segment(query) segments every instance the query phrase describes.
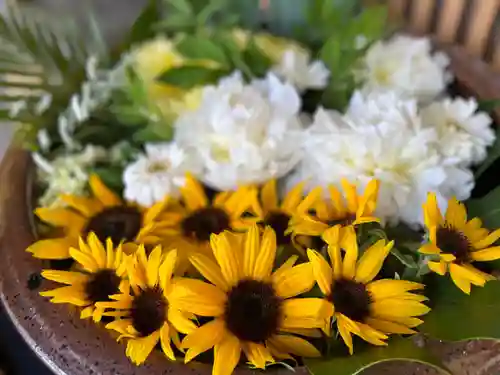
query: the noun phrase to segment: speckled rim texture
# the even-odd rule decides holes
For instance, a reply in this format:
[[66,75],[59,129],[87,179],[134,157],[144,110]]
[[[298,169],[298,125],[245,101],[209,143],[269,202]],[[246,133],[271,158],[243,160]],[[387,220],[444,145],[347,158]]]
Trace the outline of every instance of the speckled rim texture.
[[[33,186],[31,177],[33,169],[29,153],[12,148],[6,154],[0,172],[0,247],[1,251],[0,274],[0,297],[5,309],[19,332],[44,363],[57,374],[64,375],[159,375],[174,374],[191,375],[198,374],[209,375],[211,370],[209,365],[172,363],[159,353],[154,353],[143,366],[136,367],[126,358],[124,344],[116,342],[104,328],[88,321],[80,320],[77,311],[66,305],[55,305],[39,295],[39,291],[54,287],[51,282],[43,281],[38,289],[30,290],[28,283],[29,276],[40,272],[44,264],[24,251],[35,239],[31,206]],[[500,344],[484,341],[453,344],[434,343],[430,345],[448,364],[451,369],[457,370],[456,374],[485,375],[499,373]],[[459,47],[441,46],[451,57],[453,70],[465,94],[473,94],[480,98],[500,98],[500,76],[494,73],[482,62],[469,56]],[[420,364],[386,363],[372,368],[366,373],[375,374],[400,374],[411,375],[436,374],[436,371]],[[257,373],[243,368],[236,371],[241,375]],[[299,368],[298,373],[306,374],[305,368]],[[282,373],[288,370],[272,371]],[[500,119],[498,112],[495,119]]]

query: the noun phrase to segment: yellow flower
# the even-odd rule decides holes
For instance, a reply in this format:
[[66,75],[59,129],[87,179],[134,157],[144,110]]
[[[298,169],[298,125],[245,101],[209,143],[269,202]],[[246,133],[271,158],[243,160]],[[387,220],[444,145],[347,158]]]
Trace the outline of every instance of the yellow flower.
[[467,221],[467,213],[464,205],[454,198],[450,199],[444,219],[439,209],[435,194],[429,193],[427,201],[424,205],[424,219],[429,238],[429,242],[423,245],[419,251],[424,254],[437,256],[440,260],[428,262],[429,269],[442,276],[449,272],[454,283],[466,294],[470,294],[471,284],[483,287],[486,281],[496,279],[492,276],[480,271],[472,265],[472,262],[494,261],[500,258],[500,246],[492,246],[500,237],[500,229],[490,233],[487,229],[482,227],[481,219],[477,218]]
[[122,202],[120,198],[107,188],[96,175],[92,175],[88,181],[92,192],[91,198],[69,195],[64,195],[60,197],[69,207],[51,208],[37,208],[34,213],[44,222],[64,229],[64,236],[56,238],[42,239],[29,246],[27,251],[32,253],[34,257],[45,259],[66,259],[70,257],[69,249],[73,246],[77,246],[79,236],[86,237],[90,232],[94,232],[102,243],[109,237],[116,244],[125,242],[124,251],[129,254],[130,242],[149,244],[155,244],[160,240],[154,233],[156,218],[167,204],[167,200],[163,201],[144,211],[137,207]]
[[377,222],[380,220],[373,216],[376,207],[379,185],[378,180],[371,180],[367,185],[363,195],[358,196],[356,186],[343,179],[341,182],[345,195],[345,200],[339,190],[333,186],[329,187],[330,202],[320,200],[314,205],[315,211],[315,217],[307,213],[292,218],[289,226],[289,230],[293,235],[320,236],[329,228],[337,226],[346,227],[372,222]]
[[235,192],[223,192],[216,195],[213,199],[209,199],[200,183],[192,177],[188,175],[184,186],[180,189],[182,208],[175,211],[166,211],[158,218],[162,221],[159,225],[158,232],[165,240],[165,246],[171,249],[179,249],[179,263],[178,272],[181,273],[186,270],[189,265],[187,257],[191,252],[201,252],[205,254],[211,254],[210,244],[209,242],[211,234],[217,234],[227,230],[245,230],[252,224],[258,220],[256,217],[244,217],[243,215],[257,206],[257,189],[253,187],[241,187]]
[[291,239],[290,235],[287,231],[289,223],[292,217],[306,214],[313,206],[317,199],[318,195],[321,191],[316,189],[305,197],[303,197],[303,193],[304,183],[300,183],[295,186],[288,193],[280,203],[278,199],[277,192],[276,179],[271,179],[260,190],[260,205],[256,213],[264,225],[269,226],[275,231],[277,239],[278,246],[287,245],[291,244]]
[[[386,258],[393,246],[393,242],[387,243],[382,239],[365,251],[358,261],[359,254],[356,234],[353,227],[346,228],[341,239],[340,227],[336,226],[327,230],[322,237],[328,245],[328,251],[331,263],[330,264],[316,251],[308,250],[308,256],[312,264],[314,276],[322,292],[332,304],[334,311],[333,315],[340,334],[352,355],[353,351],[352,333],[372,344],[381,346],[388,345],[385,341],[389,334],[410,334],[415,333],[412,328],[423,322],[415,316],[426,314],[430,309],[422,303],[427,297],[410,292],[414,290],[424,289],[424,285],[410,281],[389,279],[373,280],[380,270]],[[330,329],[329,321],[324,329],[328,334]],[[341,247],[345,252],[343,257],[341,253]]]
[[273,269],[276,253],[276,238],[273,230],[267,226],[261,237],[259,227],[254,224],[245,235],[226,232],[211,237],[211,244],[216,261],[202,254],[193,254],[190,259],[195,267],[210,283],[194,279],[180,278],[175,284],[171,297],[176,306],[185,311],[199,316],[215,318],[186,336],[182,342],[182,348],[187,349],[185,361],[189,362],[198,355],[214,347],[214,356],[213,375],[230,375],[240,360],[242,350],[249,362],[261,369],[279,359],[291,358],[289,354],[307,357],[317,357],[321,354],[311,343],[291,333],[307,334],[313,329],[323,327],[326,317],[332,314],[331,305],[319,298],[292,298],[312,289],[314,281],[310,262],[294,266],[297,257],[292,257],[273,273]]
[[236,29],[232,31],[235,41],[242,50],[247,46],[251,38],[254,38],[254,41],[259,48],[272,62],[276,63],[280,62],[283,56],[287,50],[293,50],[305,55],[310,55],[308,49],[295,41],[280,37],[275,36],[265,32],[261,32],[254,34],[247,30],[240,29]]
[[109,300],[109,296],[117,293],[126,291],[129,287],[126,279],[127,257],[123,252],[120,244],[115,250],[111,239],[106,240],[106,249],[94,233],[89,233],[86,243],[83,239],[79,239],[79,248],[73,248],[69,249],[70,256],[81,266],[82,271],[73,271],[45,270],[40,274],[45,278],[67,286],[39,293],[45,297],[51,297],[51,303],[65,303],[84,307],[80,315],[82,319],[92,317],[96,322],[101,320],[102,315],[114,316],[114,313],[104,312],[103,308],[97,307],[96,303]]
[[176,266],[177,254],[175,250],[169,252],[163,257],[161,246],[155,247],[147,258],[144,246],[140,245],[134,256],[133,265],[129,267],[129,276],[132,293],[128,290],[109,297],[114,301],[108,302],[103,302],[96,304],[100,308],[113,309],[120,318],[106,325],[106,328],[120,333],[118,340],[127,339],[126,355],[137,365],[142,364],[160,341],[162,350],[169,359],[175,360],[175,356],[170,342],[180,346],[180,342],[178,332],[191,333],[197,326],[170,303],[170,296],[172,289],[172,276]]

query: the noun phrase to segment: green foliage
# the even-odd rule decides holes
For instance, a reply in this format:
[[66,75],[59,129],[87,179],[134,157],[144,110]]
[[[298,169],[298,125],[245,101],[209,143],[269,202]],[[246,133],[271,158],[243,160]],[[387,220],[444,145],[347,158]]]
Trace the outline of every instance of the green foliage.
[[198,36],[186,35],[176,46],[178,51],[184,56],[191,59],[210,60],[218,63],[224,66],[228,66],[229,62],[228,58],[223,47],[215,42],[211,40],[211,38],[204,36]]
[[500,187],[496,188],[483,197],[478,199],[472,199],[467,202],[468,211],[469,219],[476,217],[480,217],[485,227],[492,229],[500,228]]
[[159,4],[159,0],[149,0],[141,13],[134,23],[129,32],[125,41],[118,50],[118,52],[128,50],[133,45],[147,40],[154,37],[156,33],[155,24],[161,20],[161,14]]
[[458,341],[468,339],[485,338],[500,339],[500,326],[497,321],[500,314],[500,281],[488,281],[484,287],[473,287],[470,296],[465,294],[455,286],[449,277],[436,277],[435,282],[429,284],[428,288],[432,311],[425,316],[423,325],[419,326],[419,331],[428,334],[432,337],[443,340]]
[[306,367],[312,375],[328,375],[332,374],[339,375],[356,375],[377,364],[390,361],[396,361],[413,362],[419,366],[424,365],[428,366],[443,375],[450,375],[450,373],[443,368],[440,362],[429,353],[426,349],[416,345],[411,338],[407,338],[395,337],[389,341],[389,345],[385,347],[368,346],[359,350],[357,348],[353,356],[338,356],[312,360],[308,359],[304,359]]
[[187,90],[199,86],[216,83],[221,78],[231,72],[225,69],[215,69],[198,66],[187,66],[189,65],[176,68],[169,69],[160,76],[158,80],[163,83],[179,87]]

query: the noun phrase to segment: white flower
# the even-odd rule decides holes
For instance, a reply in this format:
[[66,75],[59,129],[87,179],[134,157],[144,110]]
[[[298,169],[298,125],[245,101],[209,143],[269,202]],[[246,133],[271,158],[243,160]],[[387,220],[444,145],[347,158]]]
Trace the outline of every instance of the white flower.
[[442,53],[432,53],[429,38],[418,38],[402,35],[398,35],[387,41],[380,41],[374,44],[368,51],[363,62],[364,67],[361,73],[365,85],[364,89],[369,91],[376,90],[393,90],[402,95],[416,99],[422,102],[433,99],[444,91],[451,78],[450,74],[446,69],[449,64],[449,58]]
[[48,161],[38,154],[33,154],[33,158],[38,167],[38,178],[42,184],[46,186],[44,193],[39,201],[40,205],[44,207],[57,207],[64,206],[64,202],[60,199],[60,195],[64,194],[79,195],[85,195],[89,177],[89,169],[97,163],[107,160],[107,154],[105,149],[101,147],[91,145],[87,145],[83,151],[75,153],[69,153],[58,156],[52,161]]
[[174,143],[162,143],[158,144],[146,144],[145,149],[146,153],[138,156],[137,160],[127,166],[124,171],[123,176],[123,180],[125,188],[124,193],[124,197],[129,201],[136,202],[145,207],[151,207],[153,204],[162,200],[168,195],[175,197],[179,197],[179,188],[184,185],[185,177],[186,173],[198,173],[200,169],[195,160],[188,155],[184,150]]
[[302,134],[302,125],[299,119],[299,112],[301,105],[301,99],[295,88],[289,84],[282,83],[275,75],[269,74],[265,80],[257,80],[246,85],[240,73],[236,73],[222,80],[218,85],[204,88],[202,102],[198,110],[181,114],[175,125],[176,131],[175,138],[177,142],[194,153],[203,165],[203,171],[197,176],[207,185],[220,190],[231,190],[242,184],[262,183],[271,178],[284,176],[297,164],[301,157],[299,148]]
[[308,89],[323,89],[327,86],[330,75],[330,72],[322,61],[318,60],[310,62],[310,55],[306,52],[295,49],[289,49],[284,52],[279,63],[272,70],[276,75],[295,86],[300,91],[304,91]]
[[439,136],[438,143],[439,150],[444,156],[456,159],[466,165],[478,164],[486,158],[488,146],[492,145],[495,139],[495,134],[492,128],[492,120],[490,116],[483,112],[476,112],[478,109],[478,102],[474,99],[454,98],[456,99],[447,98],[441,101],[433,103],[421,111],[423,124],[436,130]]
[[444,202],[454,194],[461,199],[468,198],[474,181],[471,172],[460,168],[455,164],[447,164],[434,147],[436,136],[434,130],[408,126],[400,127],[386,127],[384,131],[379,131],[377,127],[358,125],[350,119],[342,116],[338,113],[318,110],[314,122],[308,130],[304,145],[304,158],[291,177],[287,185],[291,186],[298,181],[306,181],[309,190],[316,186],[327,187],[330,183],[339,186],[342,177],[359,184],[360,194],[370,179],[378,179],[381,183],[377,209],[377,215],[392,222],[402,220],[409,225],[422,224],[422,205],[426,200],[428,192],[435,192],[439,200]]

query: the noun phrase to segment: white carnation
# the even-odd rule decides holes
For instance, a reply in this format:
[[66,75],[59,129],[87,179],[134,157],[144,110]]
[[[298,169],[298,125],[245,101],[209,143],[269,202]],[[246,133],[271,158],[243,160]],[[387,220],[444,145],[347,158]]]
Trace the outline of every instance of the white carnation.
[[492,128],[492,118],[487,114],[483,112],[477,112],[478,108],[478,102],[474,99],[454,98],[456,99],[447,98],[441,101],[433,103],[421,111],[423,124],[436,130],[439,136],[438,142],[439,150],[444,156],[455,159],[467,165],[478,164],[486,158],[488,146],[492,145],[495,139],[495,134]]
[[418,38],[402,35],[397,35],[390,40],[376,42],[368,51],[363,62],[364,67],[361,74],[364,80],[365,90],[392,90],[401,95],[418,99],[421,103],[433,99],[444,91],[451,78],[450,73],[446,70],[449,64],[449,58],[442,53],[432,53],[430,40],[426,38]]
[[308,190],[318,186],[327,187],[330,183],[339,186],[342,177],[359,184],[360,194],[370,179],[377,179],[381,182],[377,211],[379,216],[392,222],[403,221],[411,225],[422,224],[422,205],[426,200],[428,192],[435,192],[440,202],[444,203],[454,194],[460,199],[468,198],[474,181],[471,172],[460,168],[454,164],[447,165],[435,148],[437,134],[431,129],[421,129],[417,126],[386,127],[381,132],[378,127],[365,124],[358,124],[351,118],[343,116],[338,113],[319,110],[304,142],[304,158],[290,178],[288,187],[299,181],[307,181]]
[[139,155],[137,159],[126,167],[123,173],[123,180],[125,188],[124,193],[125,198],[129,201],[136,202],[142,206],[149,207],[162,200],[168,195],[175,197],[179,197],[179,188],[184,185],[185,177],[187,172],[195,174],[200,171],[200,166],[194,158],[190,157],[188,153],[177,145],[172,143],[161,143],[157,144],[145,144],[145,154]]
[[242,184],[262,183],[269,179],[284,176],[297,164],[301,156],[299,150],[302,132],[302,125],[299,119],[301,100],[297,90],[290,84],[281,82],[275,75],[269,74],[265,80],[256,80],[246,85],[240,73],[236,73],[222,80],[218,85],[204,88],[202,102],[198,109],[181,115],[175,125],[177,142],[190,150],[204,167],[198,177],[207,185],[220,190],[231,190]]
[[330,75],[330,72],[322,61],[316,60],[311,62],[309,54],[305,52],[294,49],[288,49],[282,56],[281,61],[272,70],[276,75],[295,86],[300,91],[304,91],[308,89],[314,89],[319,90],[323,89],[327,86]]

